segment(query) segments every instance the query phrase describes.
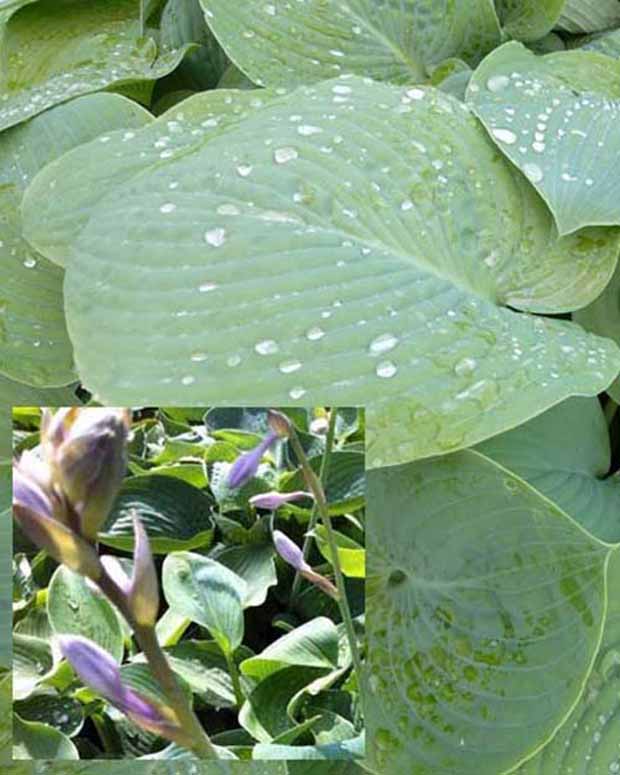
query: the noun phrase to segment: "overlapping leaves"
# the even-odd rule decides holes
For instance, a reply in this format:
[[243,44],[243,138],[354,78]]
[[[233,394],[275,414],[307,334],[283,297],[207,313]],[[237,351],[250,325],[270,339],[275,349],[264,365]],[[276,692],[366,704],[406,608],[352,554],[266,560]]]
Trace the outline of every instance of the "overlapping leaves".
[[[68,323],[79,371],[85,384],[104,401],[136,402],[147,394],[163,402],[200,401],[205,392],[225,405],[264,399],[368,403],[371,419],[370,464],[393,463],[465,446],[512,426],[571,395],[603,391],[620,369],[618,349],[568,323],[515,313],[506,307],[536,312],[563,312],[587,304],[602,291],[617,262],[618,234],[608,229],[590,229],[560,240],[549,213],[524,177],[503,159],[462,104],[432,89],[403,89],[345,77],[301,90],[291,97],[222,91],[196,96],[128,139],[126,132],[110,134],[110,142],[82,146],[41,172],[23,202],[26,234],[34,246],[67,268],[65,288]],[[46,196],[53,180],[58,200]],[[112,357],[119,369],[106,368]]]

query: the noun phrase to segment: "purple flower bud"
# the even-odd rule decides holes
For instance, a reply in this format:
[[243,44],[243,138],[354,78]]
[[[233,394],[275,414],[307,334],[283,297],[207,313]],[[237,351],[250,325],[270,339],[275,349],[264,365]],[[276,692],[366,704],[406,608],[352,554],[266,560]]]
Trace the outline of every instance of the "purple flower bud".
[[337,600],[338,596],[337,588],[325,577],[314,571],[308,563],[304,559],[302,550],[287,536],[279,530],[273,530],[273,536],[274,544],[277,552],[285,561],[297,570],[299,574],[314,584],[331,597]]
[[249,499],[249,503],[256,508],[268,509],[273,511],[286,503],[304,498],[313,498],[312,494],[304,491],[295,491],[288,493],[281,493],[274,491],[253,496]]
[[299,571],[313,571],[304,559],[302,550],[285,534],[278,530],[273,530],[273,536],[274,544],[277,552],[286,562]]
[[122,684],[120,667],[111,655],[95,643],[83,637],[65,635],[57,637],[63,655],[70,663],[82,682],[90,687],[126,714],[138,724],[152,731],[174,738],[177,727],[174,714],[171,709],[161,707],[151,702],[132,689]]
[[70,663],[82,681],[114,704],[120,707],[124,702],[124,695],[119,666],[115,659],[108,652],[92,641],[81,636],[65,635],[58,637],[59,646],[63,655]]
[[159,608],[159,595],[157,575],[147,535],[137,515],[133,516],[134,524],[135,545],[134,550],[134,567],[128,594],[129,604],[136,621],[141,626],[150,627],[155,624]]
[[259,466],[264,453],[278,437],[277,433],[271,431],[254,449],[240,456],[232,466],[229,472],[227,480],[228,487],[232,489],[237,489],[254,477]]
[[44,448],[50,464],[54,481],[66,495],[74,510],[80,517],[80,533],[89,540],[94,541],[101,526],[105,520],[121,485],[126,468],[126,444],[129,427],[129,414],[127,410],[102,408],[74,408],[60,410],[52,417],[46,416],[42,434]]
[[40,486],[37,470],[40,461],[35,462],[34,456],[24,454],[20,461],[15,461],[13,467],[13,515],[25,534],[38,546],[42,548],[59,563],[63,563],[76,572],[96,580],[101,575],[101,565],[95,548],[83,539],[60,519],[66,516],[63,500],[50,485],[49,490]]
[[284,414],[275,410],[268,410],[268,421],[271,428],[280,438],[288,439],[291,429],[291,423],[288,417]]

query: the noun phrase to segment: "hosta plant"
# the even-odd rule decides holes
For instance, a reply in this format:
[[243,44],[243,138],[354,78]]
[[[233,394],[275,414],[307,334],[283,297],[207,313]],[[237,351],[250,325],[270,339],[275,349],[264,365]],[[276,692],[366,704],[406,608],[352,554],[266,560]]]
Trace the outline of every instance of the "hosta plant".
[[[87,0],[0,0],[2,67],[0,74],[0,267],[0,401],[8,405],[66,405],[85,400],[111,406],[365,405],[369,493],[368,666],[355,690],[365,697],[367,771],[410,775],[540,775],[620,773],[618,694],[618,618],[620,327],[620,4],[615,0]],[[141,516],[153,553],[200,553],[214,539],[233,544],[236,574],[248,537],[228,514],[278,505],[270,549],[296,568],[290,595],[300,604],[311,593],[335,611],[337,580],[304,555],[300,536],[285,529],[311,504],[309,480],[299,472],[281,504],[267,487],[230,502],[218,479],[185,462],[183,483],[211,491],[221,511],[214,527],[196,501],[189,522],[166,521],[159,533]],[[130,485],[124,518],[99,532],[100,544],[129,557],[134,547],[130,504],[144,496]],[[174,431],[159,453],[145,455],[150,473],[165,477],[187,447]],[[360,537],[348,522],[341,560],[355,565]],[[330,530],[317,521],[310,540],[328,563]],[[6,411],[0,473],[8,481],[11,452]],[[237,749],[229,737],[215,736],[215,745]],[[148,430],[131,444],[154,444]],[[235,473],[239,478],[253,461],[244,457]],[[250,592],[260,609],[263,587]]]
[[367,681],[364,652],[363,581],[365,575],[363,415],[355,409],[277,411],[260,409],[218,410],[152,409],[130,410],[76,407],[18,413],[16,424],[16,456],[13,468],[13,510],[16,527],[13,564],[13,757],[19,759],[164,758],[353,760],[362,756]]

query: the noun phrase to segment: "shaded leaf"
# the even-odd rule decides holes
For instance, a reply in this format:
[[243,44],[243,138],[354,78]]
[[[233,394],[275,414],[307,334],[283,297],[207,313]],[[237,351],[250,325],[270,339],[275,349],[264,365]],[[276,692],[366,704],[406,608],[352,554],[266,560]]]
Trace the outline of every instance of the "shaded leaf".
[[605,569],[609,550],[587,535],[576,523],[525,483],[476,452],[467,451],[434,460],[369,472],[369,581],[367,613],[371,696],[367,718],[370,768],[381,772],[415,768],[422,773],[458,771],[461,775],[505,772],[549,740],[577,702],[599,646],[606,606]]

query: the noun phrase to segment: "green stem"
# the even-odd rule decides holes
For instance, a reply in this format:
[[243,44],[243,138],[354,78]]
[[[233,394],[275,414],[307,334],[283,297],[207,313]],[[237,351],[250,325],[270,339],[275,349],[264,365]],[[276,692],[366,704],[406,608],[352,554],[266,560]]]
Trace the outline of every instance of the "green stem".
[[[319,476],[322,488],[325,489],[328,474],[335,433],[337,414],[336,408],[331,408],[325,446]],[[294,578],[289,599],[289,605],[293,604],[297,596],[301,582],[301,576],[298,570]],[[311,533],[318,522],[319,516],[319,512],[318,503],[315,498],[314,506],[312,510],[307,532]],[[303,558],[307,561],[313,541],[312,535],[306,535],[302,546]]]
[[231,653],[226,653],[226,659],[234,690],[237,708],[240,708],[244,702],[245,698],[241,687],[240,678],[237,666]]
[[145,627],[138,624],[135,620],[123,592],[105,571],[97,584],[128,621],[153,673],[163,690],[171,707],[175,712],[182,728],[185,737],[192,740],[191,748],[200,758],[211,759],[219,758],[217,751],[192,709],[176,678],[158,641],[154,627]]
[[140,32],[140,36],[143,37],[145,33],[145,0],[139,0],[139,14]]
[[[365,716],[365,688],[366,682],[354,626],[346,594],[346,590],[336,541],[323,487],[319,478],[314,472],[305,453],[293,426],[291,424],[290,440],[296,455],[299,461],[307,484],[314,496],[320,517],[326,530],[332,565],[334,572],[336,586],[338,590],[338,603],[350,650],[354,669],[357,675],[359,685],[362,710]],[[332,414],[336,416],[336,408],[332,406]]]

